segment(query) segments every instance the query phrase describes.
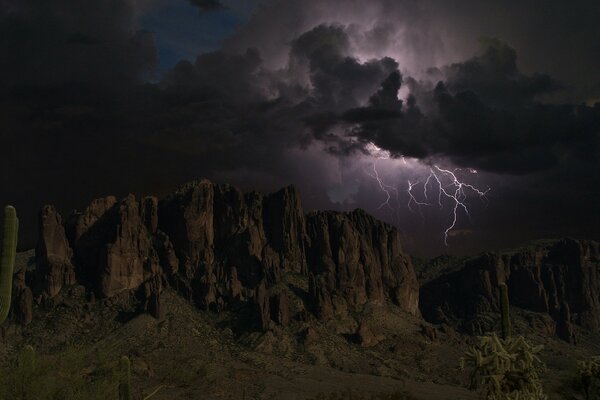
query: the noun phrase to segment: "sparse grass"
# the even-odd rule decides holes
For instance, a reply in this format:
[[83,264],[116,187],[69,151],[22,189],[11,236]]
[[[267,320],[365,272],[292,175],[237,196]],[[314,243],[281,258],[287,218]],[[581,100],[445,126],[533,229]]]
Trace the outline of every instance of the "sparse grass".
[[76,400],[83,399],[96,400],[115,399],[117,395],[117,388],[118,380],[115,371],[116,359],[100,351],[88,358],[78,347],[70,347],[61,352],[53,355],[38,355],[32,362],[23,351],[12,363],[0,371],[0,393],[2,399],[11,400]]
[[578,379],[580,386],[579,390],[585,395],[586,400],[596,399],[600,397],[600,356],[596,356],[578,363]]
[[372,394],[368,395],[363,395],[352,392],[348,390],[348,391],[325,394],[326,393],[320,393],[310,400],[416,400],[417,398],[413,396],[413,395],[406,391],[400,391],[389,393]]
[[195,384],[200,379],[206,377],[208,373],[206,367],[197,360],[193,358],[177,363],[169,372],[165,380],[165,381],[175,386],[186,387]]

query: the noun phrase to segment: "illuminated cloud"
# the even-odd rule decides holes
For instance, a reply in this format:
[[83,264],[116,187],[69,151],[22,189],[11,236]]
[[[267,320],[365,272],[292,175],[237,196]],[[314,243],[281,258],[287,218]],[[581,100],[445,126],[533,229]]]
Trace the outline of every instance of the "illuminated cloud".
[[[592,33],[598,8],[582,7],[576,30],[568,29],[549,41],[542,20],[573,22],[549,2],[541,17],[519,22],[527,2],[509,2],[504,5],[512,15],[510,25],[497,16],[498,6],[486,1],[465,0],[466,7],[455,10],[448,1],[381,0],[363,1],[308,0],[299,2],[263,0],[251,14],[245,1],[227,1],[228,12],[187,13],[210,26],[221,24],[224,17],[232,24],[222,32],[234,32],[218,50],[206,53],[203,49],[215,48],[221,39],[201,47],[198,36],[185,43],[184,60],[171,60],[164,75],[146,79],[157,63],[155,39],[161,33],[143,31],[144,14],[157,13],[167,3],[162,0],[120,2],[117,8],[104,1],[79,2],[60,0],[47,7],[31,0],[0,2],[0,73],[1,131],[8,135],[0,153],[0,184],[7,188],[26,181],[30,191],[19,191],[16,201],[7,190],[0,201],[24,206],[23,228],[34,227],[33,216],[39,197],[77,208],[94,196],[131,191],[162,194],[183,181],[202,176],[252,189],[271,190],[290,183],[299,185],[307,208],[362,208],[398,226],[414,249],[425,252],[445,251],[442,232],[452,221],[450,198],[442,211],[425,196],[424,186],[434,166],[455,173],[458,179],[483,190],[492,187],[487,204],[470,192],[471,221],[461,214],[448,239],[481,249],[522,238],[563,234],[592,237],[598,234],[598,212],[600,169],[599,119],[598,88],[600,64],[591,51],[598,41]],[[219,8],[220,1],[181,1],[185,10]],[[392,209],[380,206],[388,197],[372,177],[375,160],[378,174],[390,194]],[[244,3],[247,23],[235,29],[233,21]],[[464,228],[475,232],[468,236],[451,234]],[[502,37],[478,43],[481,36]],[[66,194],[56,187],[73,186]],[[176,20],[167,30],[178,32]]]

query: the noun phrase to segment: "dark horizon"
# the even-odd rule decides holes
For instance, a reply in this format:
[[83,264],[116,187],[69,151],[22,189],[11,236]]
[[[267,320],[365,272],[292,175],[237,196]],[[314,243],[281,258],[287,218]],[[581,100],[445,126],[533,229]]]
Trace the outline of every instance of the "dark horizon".
[[[65,218],[72,208],[82,209],[96,197],[131,194],[164,196],[185,182],[204,177],[216,183],[229,183],[244,190],[275,191],[292,183],[300,189],[305,209],[351,210],[359,207],[401,230],[405,250],[415,255],[468,254],[517,246],[535,239],[569,237],[600,240],[600,35],[600,8],[595,1],[558,2],[510,1],[376,0],[367,7],[360,1],[187,1],[111,2],[96,0],[84,7],[74,0],[44,2],[7,0],[0,3],[0,128],[3,138],[0,155],[0,204],[14,204],[21,221],[21,250],[35,246],[37,214],[43,204],[54,204]],[[454,206],[459,214],[444,244],[444,232],[452,225]],[[469,217],[451,194],[469,209]]]

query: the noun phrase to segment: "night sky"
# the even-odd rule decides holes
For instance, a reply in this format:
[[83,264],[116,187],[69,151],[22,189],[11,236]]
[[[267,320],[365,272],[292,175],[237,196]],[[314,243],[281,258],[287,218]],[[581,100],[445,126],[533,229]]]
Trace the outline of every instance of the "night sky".
[[532,239],[568,236],[600,240],[600,5],[599,1],[513,0],[305,0],[301,1],[197,0],[0,0],[0,204],[15,204],[21,220],[21,249],[34,247],[38,209],[44,204],[55,204],[64,215],[105,194],[166,195],[181,183],[201,177],[267,193],[293,183],[300,188],[305,209],[365,210],[400,228],[408,252],[430,256],[442,253],[465,254],[520,245]]

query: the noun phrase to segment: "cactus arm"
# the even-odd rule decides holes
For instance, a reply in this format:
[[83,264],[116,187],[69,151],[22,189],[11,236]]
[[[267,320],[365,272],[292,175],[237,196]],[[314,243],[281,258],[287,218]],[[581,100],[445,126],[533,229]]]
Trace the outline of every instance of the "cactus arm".
[[0,325],[5,321],[9,313],[11,302],[11,298],[12,286],[18,236],[18,229],[19,223],[17,217],[15,208],[11,206],[6,206],[4,210],[4,231],[2,247],[2,253],[0,259]]
[[506,284],[503,283],[499,285],[500,290],[501,312],[502,336],[504,340],[508,339],[511,335],[511,328],[509,314],[509,304],[508,289]]

